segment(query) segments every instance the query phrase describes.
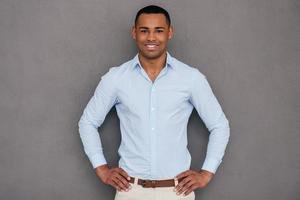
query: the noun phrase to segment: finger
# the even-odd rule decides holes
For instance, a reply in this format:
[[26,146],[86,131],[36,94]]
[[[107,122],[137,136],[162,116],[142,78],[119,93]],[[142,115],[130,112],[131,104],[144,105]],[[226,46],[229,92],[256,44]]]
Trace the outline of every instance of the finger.
[[187,176],[191,174],[191,172],[192,171],[188,170],[186,171],[185,171],[176,176],[177,179],[179,179]]
[[193,180],[191,180],[185,184],[178,192],[179,194],[184,193],[191,187],[195,184],[195,181]]
[[130,186],[129,182],[122,176],[120,174],[116,174],[115,176],[120,182],[119,186],[125,189],[126,190],[128,190]]
[[111,184],[113,187],[119,191],[123,191],[122,190],[117,184],[114,180],[111,180],[110,186]]
[[126,180],[127,178],[128,182],[130,180],[130,176],[128,175],[126,171],[121,168],[118,168],[118,170],[122,176],[124,176]]
[[178,190],[184,186],[182,185],[184,185],[193,177],[189,176],[185,178],[180,181],[175,188],[175,190]]
[[114,177],[112,179],[117,186],[122,190],[126,191],[128,189],[126,187],[118,177],[117,176],[119,175],[114,175]]
[[187,196],[188,195],[198,187],[194,185],[189,188],[188,189],[184,194],[184,196]]
[[196,183],[196,181],[194,177],[192,176],[188,176],[190,177],[185,178],[184,183],[182,185],[181,184],[177,190],[180,194],[181,193],[183,192],[192,185]]
[[190,182],[192,182],[192,177],[188,177],[184,179],[184,183],[180,186],[179,187],[178,189],[177,187],[177,194],[181,194],[183,192],[187,189],[187,185],[190,185]]

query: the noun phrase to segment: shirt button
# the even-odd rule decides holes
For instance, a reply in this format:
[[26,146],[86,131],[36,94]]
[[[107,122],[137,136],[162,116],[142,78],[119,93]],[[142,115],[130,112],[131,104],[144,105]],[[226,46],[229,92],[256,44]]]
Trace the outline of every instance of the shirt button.
[[152,131],[153,130],[156,128],[152,127]]
[[151,110],[154,111],[156,109],[152,107]]

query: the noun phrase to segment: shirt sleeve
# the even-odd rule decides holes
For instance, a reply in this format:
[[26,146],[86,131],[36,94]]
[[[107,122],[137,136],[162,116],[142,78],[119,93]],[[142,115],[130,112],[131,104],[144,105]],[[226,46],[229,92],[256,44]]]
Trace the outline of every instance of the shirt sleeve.
[[190,101],[194,106],[205,125],[210,133],[207,148],[206,156],[203,164],[202,169],[215,173],[222,161],[225,151],[227,145],[229,140],[230,132],[229,123],[225,115],[207,80],[205,76],[201,72],[196,69],[196,76],[194,80],[191,95]]
[[101,142],[99,134],[98,129],[101,125],[110,109],[115,105],[117,98],[115,83],[113,72],[115,68],[113,67],[104,75],[102,76],[100,81],[92,97],[85,108],[81,117],[78,123],[79,129],[79,133],[81,140],[83,144],[84,150],[94,168],[107,163],[107,162],[104,156]]

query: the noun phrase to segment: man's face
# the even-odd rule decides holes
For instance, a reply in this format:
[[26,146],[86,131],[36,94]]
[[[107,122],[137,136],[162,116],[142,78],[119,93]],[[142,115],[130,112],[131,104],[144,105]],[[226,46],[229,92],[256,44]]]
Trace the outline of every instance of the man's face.
[[167,20],[163,14],[146,14],[144,13],[140,15],[136,24],[132,30],[132,36],[136,41],[137,47],[141,56],[147,59],[154,59],[158,58],[164,54],[167,50],[167,46],[168,40],[172,38],[173,34],[173,28],[167,24]]

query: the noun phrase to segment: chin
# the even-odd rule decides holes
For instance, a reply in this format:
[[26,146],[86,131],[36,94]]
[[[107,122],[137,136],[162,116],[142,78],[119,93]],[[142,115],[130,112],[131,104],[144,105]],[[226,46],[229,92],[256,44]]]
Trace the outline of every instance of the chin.
[[164,52],[150,52],[140,51],[145,58],[150,59],[154,59],[158,58],[164,54]]

